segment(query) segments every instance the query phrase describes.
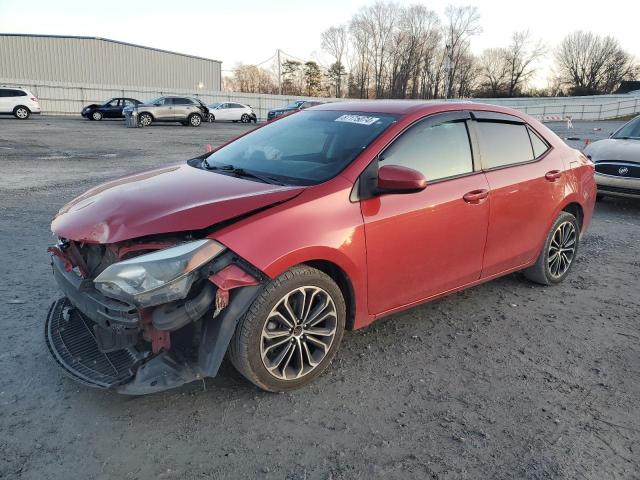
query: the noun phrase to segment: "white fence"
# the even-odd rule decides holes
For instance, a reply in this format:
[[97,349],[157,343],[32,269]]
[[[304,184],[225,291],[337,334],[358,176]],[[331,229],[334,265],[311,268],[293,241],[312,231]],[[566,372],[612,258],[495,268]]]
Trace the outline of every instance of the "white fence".
[[[319,98],[295,96],[206,91],[202,90],[181,91],[170,89],[144,89],[124,86],[108,88],[98,85],[81,85],[52,82],[34,82],[26,80],[0,78],[0,85],[18,85],[29,89],[39,98],[44,114],[59,115],[77,115],[85,105],[92,103],[101,103],[109,98],[122,96],[136,98],[143,101],[157,96],[169,94],[195,96],[200,98],[206,103],[230,101],[251,105],[260,120],[265,120],[269,110],[299,99],[317,100],[327,102],[345,100],[334,98]],[[512,107],[541,119],[563,119],[570,116],[573,120],[603,120],[640,113],[640,94],[613,95],[570,97],[486,98],[475,98],[471,101]]]

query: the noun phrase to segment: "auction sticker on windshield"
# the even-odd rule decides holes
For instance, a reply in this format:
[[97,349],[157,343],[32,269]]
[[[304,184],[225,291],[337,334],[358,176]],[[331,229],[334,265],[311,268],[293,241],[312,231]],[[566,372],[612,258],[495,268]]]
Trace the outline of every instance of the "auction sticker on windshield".
[[360,124],[367,125],[372,125],[380,119],[375,117],[356,115],[349,114],[345,114],[335,119],[336,122],[343,122]]

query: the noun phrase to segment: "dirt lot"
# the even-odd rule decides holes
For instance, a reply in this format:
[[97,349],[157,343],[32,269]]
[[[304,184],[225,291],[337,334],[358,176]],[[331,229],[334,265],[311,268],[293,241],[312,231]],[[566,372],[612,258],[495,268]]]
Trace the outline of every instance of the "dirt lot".
[[[198,129],[172,125],[126,130],[121,122],[93,122],[45,117],[23,122],[0,118],[0,239],[3,260],[0,287],[0,317],[3,329],[0,341],[0,479],[156,479],[234,478],[313,479],[429,478],[440,479],[581,479],[640,478],[640,260],[640,202],[608,199],[598,204],[591,229],[583,238],[582,249],[569,281],[552,289],[533,285],[515,274],[383,320],[364,330],[347,333],[335,364],[314,385],[291,394],[268,394],[258,391],[226,365],[218,378],[153,396],[130,398],[82,387],[65,378],[48,355],[43,338],[43,322],[48,306],[58,295],[49,268],[46,247],[51,240],[50,218],[64,202],[106,178],[191,157],[251,127],[240,125],[207,124]],[[562,136],[603,137],[618,124],[605,122],[601,124],[579,124],[568,134],[563,125],[553,125]]]

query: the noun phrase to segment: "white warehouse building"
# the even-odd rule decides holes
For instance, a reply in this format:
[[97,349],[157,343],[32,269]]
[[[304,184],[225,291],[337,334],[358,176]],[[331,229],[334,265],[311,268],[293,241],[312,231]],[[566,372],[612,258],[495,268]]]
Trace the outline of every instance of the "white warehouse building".
[[119,96],[129,96],[143,100],[159,94],[177,93],[196,95],[221,91],[221,65],[220,61],[95,37],[84,37],[19,34],[0,34],[0,85],[18,85],[31,89],[42,101],[43,109],[52,113],[78,111],[83,103],[104,100],[108,97]]
[[178,89],[219,91],[221,87],[221,62],[196,56],[182,54],[95,37],[81,37],[38,35],[0,34],[0,78],[33,82],[48,81],[91,85]]

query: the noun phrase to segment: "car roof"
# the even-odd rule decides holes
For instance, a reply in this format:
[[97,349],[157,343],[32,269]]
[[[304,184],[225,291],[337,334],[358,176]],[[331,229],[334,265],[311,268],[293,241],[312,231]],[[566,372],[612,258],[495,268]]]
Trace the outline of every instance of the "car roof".
[[422,111],[426,113],[432,113],[441,110],[451,110],[454,104],[457,108],[454,109],[486,110],[514,115],[522,118],[522,113],[509,108],[494,105],[490,105],[468,101],[417,100],[358,100],[356,101],[333,102],[325,103],[311,107],[307,110],[344,111],[393,114],[402,116]]

